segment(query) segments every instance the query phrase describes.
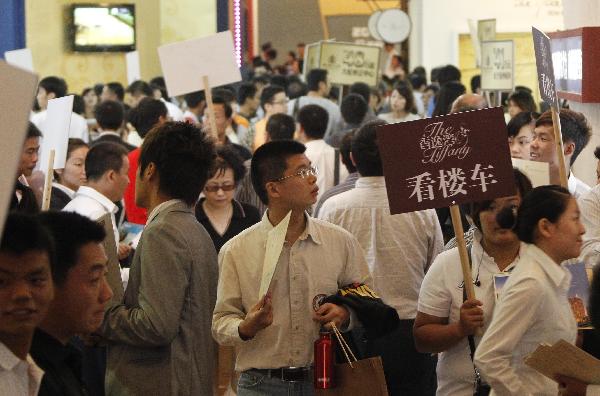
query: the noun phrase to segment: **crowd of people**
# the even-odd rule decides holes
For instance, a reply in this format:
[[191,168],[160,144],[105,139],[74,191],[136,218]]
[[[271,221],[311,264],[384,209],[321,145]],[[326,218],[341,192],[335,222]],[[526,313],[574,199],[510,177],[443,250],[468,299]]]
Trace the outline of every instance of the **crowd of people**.
[[[99,83],[83,91],[72,113],[65,167],[54,171],[50,211],[39,212],[44,176],[38,163],[38,151],[45,135],[47,101],[68,95],[67,81],[55,75],[41,79],[21,155],[8,216],[0,245],[0,393],[10,395],[212,395],[217,385],[217,361],[227,345],[235,348],[236,392],[240,395],[313,395],[313,344],[321,331],[334,325],[345,334],[361,358],[381,356],[389,395],[485,395],[557,395],[560,385],[525,365],[522,360],[540,344],[564,340],[576,344],[577,326],[566,295],[572,277],[564,264],[578,258],[592,268],[600,250],[600,186],[588,186],[573,175],[572,166],[590,139],[591,129],[584,115],[564,107],[560,113],[564,153],[557,152],[551,112],[536,104],[528,87],[518,87],[504,98],[508,151],[513,158],[550,163],[550,185],[533,188],[525,173],[514,169],[515,194],[461,207],[476,298],[467,298],[450,215],[444,208],[391,215],[376,131],[382,125],[489,107],[475,77],[468,93],[458,68],[448,65],[433,69],[429,77],[422,66],[405,72],[402,58],[392,52],[380,85],[373,87],[361,82],[332,90],[326,69],[313,69],[302,75],[302,54],[289,53],[284,65],[274,66],[277,51],[267,44],[240,83],[212,89],[213,112],[209,111],[204,91],[169,98],[163,77],[124,86],[117,82]],[[320,301],[348,285],[366,285],[397,313],[397,326],[377,336],[365,331],[367,316],[348,305]],[[570,378],[559,378],[562,395],[600,394],[599,390]],[[265,293],[260,293],[264,262],[275,263],[274,275]],[[112,257],[117,257],[121,282],[108,284]],[[144,226],[134,242],[126,239],[125,224]],[[494,290],[494,279],[500,275],[509,277],[499,297]],[[560,155],[564,155],[568,185],[560,187]],[[287,223],[281,248],[271,239]],[[599,326],[600,304],[592,305],[591,318]],[[96,222],[109,215],[112,234]],[[600,284],[594,281],[592,304]]]

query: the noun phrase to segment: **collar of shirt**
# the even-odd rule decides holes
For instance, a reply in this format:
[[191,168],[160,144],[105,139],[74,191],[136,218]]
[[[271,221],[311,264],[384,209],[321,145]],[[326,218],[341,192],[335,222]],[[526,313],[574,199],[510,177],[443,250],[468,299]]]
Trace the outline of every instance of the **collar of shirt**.
[[528,244],[527,247],[529,249],[529,253],[535,257],[535,261],[542,269],[548,276],[557,287],[561,285],[561,284],[568,275],[568,270],[564,269],[561,265],[559,265],[553,260],[542,250],[535,245],[531,244]]
[[[306,240],[309,235],[314,243],[321,245],[321,237],[318,229],[314,224],[314,220],[305,211],[304,215],[306,220],[306,225],[305,229],[298,239],[301,241]],[[276,227],[269,221],[268,214],[269,210],[267,209],[264,214],[260,224],[262,228],[267,232]]]
[[[233,209],[232,218],[239,218],[237,219],[245,218],[246,216],[245,212],[242,206],[239,202],[234,199],[232,199],[231,204],[232,202]],[[208,218],[206,214],[202,205],[206,198],[204,196],[197,204],[199,209],[198,214],[198,220],[203,220]]]
[[325,141],[324,139],[314,139],[316,140],[311,140],[305,143],[304,143],[307,148],[317,149],[320,149],[325,148],[329,146]]
[[356,182],[355,187],[358,188],[375,188],[380,187],[378,188],[384,187],[386,186],[385,182],[385,178],[383,176],[365,177],[359,176]]
[[35,362],[28,353],[27,357],[25,361],[22,360],[18,357],[4,344],[0,341],[0,368],[1,368],[7,371],[13,371],[18,365],[23,364],[27,365],[28,375],[39,385],[43,376],[44,372]]
[[108,198],[94,189],[90,187],[85,186],[81,186],[74,195],[77,196],[81,195],[92,199],[100,203],[109,213],[116,214],[118,210],[117,206]]
[[173,206],[178,203],[183,203],[183,201],[179,199],[171,199],[160,204],[154,208],[148,216],[146,224],[147,225],[152,221],[161,213],[172,206]]
[[24,185],[28,187],[29,187],[29,184],[26,177],[22,174],[16,179]]
[[73,199],[76,193],[76,191],[74,191],[67,187],[57,182],[53,182],[52,185],[54,187],[62,191],[66,194],[72,199]]
[[116,131],[102,130],[98,135],[96,139],[96,140],[104,136],[115,136],[121,138],[121,135],[117,132]]

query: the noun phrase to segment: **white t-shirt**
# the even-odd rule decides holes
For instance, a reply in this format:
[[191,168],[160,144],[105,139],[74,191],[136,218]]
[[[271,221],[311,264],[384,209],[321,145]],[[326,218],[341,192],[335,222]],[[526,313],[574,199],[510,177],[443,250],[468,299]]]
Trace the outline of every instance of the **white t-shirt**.
[[[449,323],[457,323],[460,319],[460,308],[463,303],[463,277],[458,249],[456,247],[438,255],[426,274],[421,286],[418,303],[418,311],[430,315],[442,318],[449,318]],[[473,364],[471,360],[468,339],[467,337],[454,346],[438,355],[437,372],[437,378],[438,384],[437,395],[445,395],[472,396],[475,378]],[[481,302],[484,313],[484,332],[490,324],[495,303],[493,276],[500,272],[493,258],[484,251],[480,242],[483,235],[477,230],[474,236],[471,250],[472,272],[473,281],[479,278],[480,286],[475,286],[475,296]],[[507,267],[505,271],[513,270],[519,259],[518,255],[516,260]],[[475,345],[479,343],[480,337],[475,336]]]

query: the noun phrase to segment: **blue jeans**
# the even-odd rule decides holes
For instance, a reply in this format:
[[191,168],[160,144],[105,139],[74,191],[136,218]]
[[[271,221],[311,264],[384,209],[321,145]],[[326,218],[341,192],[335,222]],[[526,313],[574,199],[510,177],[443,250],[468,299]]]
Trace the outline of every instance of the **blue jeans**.
[[280,379],[271,377],[253,370],[249,370],[241,373],[238,384],[237,395],[242,396],[310,396],[314,395],[314,391],[312,375],[305,381],[299,382],[287,382]]

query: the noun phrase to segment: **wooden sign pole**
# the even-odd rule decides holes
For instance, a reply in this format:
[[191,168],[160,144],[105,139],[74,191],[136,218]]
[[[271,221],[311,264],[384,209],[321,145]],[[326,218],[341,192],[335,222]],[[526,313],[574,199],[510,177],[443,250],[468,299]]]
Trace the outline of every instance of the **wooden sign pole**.
[[44,187],[42,202],[42,208],[41,206],[42,211],[46,211],[50,208],[50,204],[52,189],[52,183],[54,167],[55,150],[51,149],[49,153],[49,158],[47,170]]
[[[474,289],[471,266],[464,236],[464,232],[461,219],[459,205],[451,205],[449,209],[450,209],[451,218],[455,235],[460,258],[465,290],[468,301],[476,298]],[[480,336],[482,335],[482,329],[480,328],[476,330],[475,335]]]
[[565,160],[564,155],[564,149],[561,130],[560,121],[560,117],[558,112],[553,106],[551,109],[556,149],[559,162],[559,169],[560,185],[565,188],[568,188],[568,180],[566,172]]
[[211,88],[209,82],[208,76],[203,76],[202,78],[209,115],[210,128],[212,137],[217,141],[218,140],[218,136],[215,117],[214,104],[213,104]]

